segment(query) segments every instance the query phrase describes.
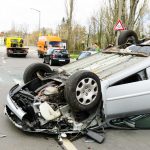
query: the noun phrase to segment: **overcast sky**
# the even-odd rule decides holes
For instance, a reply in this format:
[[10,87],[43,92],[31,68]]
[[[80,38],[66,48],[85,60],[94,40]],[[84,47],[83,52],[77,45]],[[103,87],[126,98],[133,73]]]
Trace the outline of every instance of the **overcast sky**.
[[[65,0],[5,0],[1,2],[0,15],[0,32],[3,31],[9,30],[12,26],[12,24],[14,24],[18,26],[23,24],[28,25],[28,30],[30,31],[39,29],[38,28],[38,12],[35,11],[29,8],[34,8],[40,10],[41,12],[41,27],[49,27],[55,29],[57,25],[61,23],[62,18],[66,16],[65,9]],[[74,13],[75,17],[75,21],[85,26],[88,22],[88,17],[89,17],[102,6],[102,0],[75,0],[75,9]]]
[[[1,0],[0,15],[0,32],[10,30],[13,24],[14,24],[18,27],[22,25],[28,26],[28,31],[38,30],[38,12],[35,11],[31,9],[32,7],[41,11],[41,27],[48,27],[54,29],[55,29],[57,25],[61,23],[62,18],[66,16],[65,4],[65,0],[3,0],[2,2]],[[74,17],[76,22],[82,25],[87,25],[88,23],[88,18],[100,9],[104,4],[104,0],[75,0],[75,6]],[[148,21],[149,23],[149,17],[146,21],[145,19],[146,25],[145,23],[146,26]],[[148,0],[148,1],[150,5],[150,0]]]

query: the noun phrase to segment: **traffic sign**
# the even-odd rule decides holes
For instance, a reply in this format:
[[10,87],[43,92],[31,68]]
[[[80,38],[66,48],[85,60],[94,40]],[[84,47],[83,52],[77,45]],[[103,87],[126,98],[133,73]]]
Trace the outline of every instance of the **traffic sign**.
[[121,20],[119,19],[114,27],[114,30],[118,31],[121,30],[125,30],[124,26],[123,25]]

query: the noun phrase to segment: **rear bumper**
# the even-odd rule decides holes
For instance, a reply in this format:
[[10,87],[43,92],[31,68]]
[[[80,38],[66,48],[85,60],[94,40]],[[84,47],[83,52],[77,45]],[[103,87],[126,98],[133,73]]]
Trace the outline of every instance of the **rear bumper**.
[[27,53],[10,53],[8,54],[17,55],[27,55]]
[[29,48],[7,48],[7,53],[17,55],[27,55],[28,51]]
[[[68,64],[70,62],[70,58],[53,58],[52,61],[57,64]],[[44,61],[45,63],[49,63],[50,59],[50,55],[44,55]]]
[[60,64],[66,64],[70,62],[70,59],[57,58],[52,60],[55,61],[53,62]]

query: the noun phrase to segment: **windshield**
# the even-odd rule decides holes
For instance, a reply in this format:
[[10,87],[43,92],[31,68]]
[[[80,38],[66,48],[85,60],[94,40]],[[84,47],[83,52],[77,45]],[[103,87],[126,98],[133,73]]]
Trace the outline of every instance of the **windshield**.
[[48,43],[50,44],[48,45],[52,45],[52,47],[60,47],[61,46],[61,42],[56,41],[52,41]]
[[13,43],[17,43],[19,41],[16,39],[11,39],[12,44]]
[[81,59],[91,55],[91,53],[89,52],[81,52],[81,53],[78,58],[79,59]]

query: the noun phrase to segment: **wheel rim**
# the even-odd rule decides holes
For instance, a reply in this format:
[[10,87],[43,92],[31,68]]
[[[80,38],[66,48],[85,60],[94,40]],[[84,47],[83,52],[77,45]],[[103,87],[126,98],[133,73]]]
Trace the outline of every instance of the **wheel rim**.
[[98,93],[98,85],[96,81],[94,79],[90,78],[85,78],[81,80],[78,84],[76,90],[76,97],[79,103],[83,105],[88,105],[92,103],[96,98]]
[[130,36],[129,38],[128,36],[127,43],[130,42],[133,44],[136,44],[136,40],[134,36]]

